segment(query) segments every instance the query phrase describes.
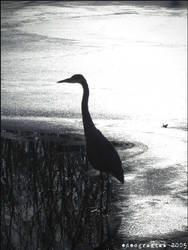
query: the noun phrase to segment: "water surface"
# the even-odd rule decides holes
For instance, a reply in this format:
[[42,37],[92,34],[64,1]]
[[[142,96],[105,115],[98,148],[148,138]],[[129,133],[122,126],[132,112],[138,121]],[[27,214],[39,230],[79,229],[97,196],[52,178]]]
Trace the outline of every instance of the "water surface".
[[[90,2],[55,2],[45,1],[39,2],[25,1],[21,2],[3,1],[2,7],[2,128],[15,128],[25,130],[45,130],[59,132],[77,132],[83,135],[80,107],[82,92],[81,86],[65,84],[57,85],[56,81],[70,76],[75,73],[82,73],[86,78],[90,87],[90,110],[96,126],[110,139],[116,141],[128,141],[134,143],[135,147],[125,150],[121,147],[117,148],[122,160],[125,171],[125,186],[119,185],[119,191],[122,198],[118,203],[121,210],[122,222],[118,232],[126,239],[163,238],[185,232],[187,224],[186,194],[186,142],[186,71],[187,67],[186,54],[186,8],[171,8],[153,5],[132,5],[119,2],[98,3]],[[167,129],[161,127],[164,122],[169,124]]]

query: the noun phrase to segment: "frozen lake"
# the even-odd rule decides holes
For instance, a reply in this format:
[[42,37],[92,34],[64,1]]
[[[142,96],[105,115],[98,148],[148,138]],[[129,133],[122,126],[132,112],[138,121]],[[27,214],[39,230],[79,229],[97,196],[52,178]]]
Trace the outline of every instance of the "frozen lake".
[[[20,3],[5,1],[2,5],[2,97],[2,127],[30,130],[43,130],[64,131],[68,128],[83,134],[80,107],[82,90],[80,85],[56,84],[57,81],[71,76],[76,73],[82,73],[87,80],[90,88],[90,110],[95,124],[107,137],[116,140],[135,142],[135,147],[125,151],[120,149],[119,152],[125,168],[132,169],[125,174],[125,186],[119,186],[121,195],[126,197],[125,201],[121,200],[120,204],[122,219],[119,233],[130,239],[150,237],[158,239],[185,232],[187,224],[186,153],[187,136],[186,125],[186,89],[187,79],[186,72],[187,68],[186,51],[187,10],[183,8],[170,8],[151,5],[147,6],[126,4],[122,2],[76,2],[44,1],[40,2],[24,1]],[[164,122],[169,124],[167,129],[161,127]]]

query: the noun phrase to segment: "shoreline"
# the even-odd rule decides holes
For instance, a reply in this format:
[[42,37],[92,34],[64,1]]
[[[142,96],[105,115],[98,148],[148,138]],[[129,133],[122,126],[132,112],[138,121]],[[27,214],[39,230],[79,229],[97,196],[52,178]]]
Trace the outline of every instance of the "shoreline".
[[[59,118],[59,120],[54,121],[53,118],[47,117],[46,118],[42,117],[36,117],[34,120],[33,117],[28,118],[20,117],[15,118],[9,117],[3,117],[1,121],[1,137],[18,140],[31,140],[35,137],[39,137],[41,139],[45,141],[50,141],[63,143],[65,145],[86,145],[84,131],[81,118],[77,120],[77,119],[73,120],[66,118]],[[115,147],[119,150],[124,150],[132,148],[136,146],[136,142],[128,140],[124,140],[111,136],[107,136],[104,134],[107,138],[113,145]]]
[[[1,133],[1,137],[6,140],[6,139],[20,141],[25,143],[32,142],[39,139],[45,143],[53,143],[54,146],[60,144],[63,146],[68,146],[70,150],[74,151],[78,149],[78,147],[85,147],[85,139],[84,134],[80,134],[73,131],[69,132],[66,130],[59,132],[49,131],[34,130],[30,131],[27,127],[23,130],[16,126],[9,129],[4,126]],[[162,237],[145,237],[139,238],[133,237],[129,237],[118,232],[114,237],[113,241],[119,245],[124,244],[138,244],[136,245],[143,244],[157,244],[162,242],[166,242],[166,247],[160,248],[162,250],[168,250],[172,249],[172,245],[176,243],[185,243],[187,240],[186,232],[187,233],[186,229],[180,232],[178,231],[170,234],[162,235]],[[119,151],[131,148],[136,147],[136,145],[130,142],[116,141],[111,141],[114,146],[118,148]],[[121,214],[121,210],[119,206],[115,206],[113,209],[114,211],[112,216],[115,224],[119,223],[118,218]],[[119,198],[121,203],[123,203],[129,195],[125,188],[126,193],[123,194],[126,196],[121,196],[121,193],[119,189],[121,187],[117,184],[116,188],[115,188],[118,194],[120,192]],[[125,249],[139,249],[130,246]],[[135,166],[131,165],[132,171],[134,171]],[[129,169],[125,169],[126,172],[129,176]],[[91,171],[93,178],[96,174],[93,175],[93,168]],[[128,181],[127,185],[132,184]],[[150,248],[147,247],[147,249],[153,249],[152,247]],[[187,249],[186,247],[181,249]],[[112,221],[112,226],[114,225]]]
[[[45,142],[53,142],[58,144],[59,143],[63,145],[64,146],[84,146],[86,145],[85,138],[84,134],[80,134],[75,132],[76,131],[68,132],[69,131],[62,132],[58,132],[50,131],[52,132],[47,131],[23,130],[17,128],[13,129],[3,128],[1,131],[1,138],[19,141],[31,141],[35,139],[39,139]],[[110,140],[110,141],[113,145],[115,147],[121,150],[124,150],[132,148],[136,145],[135,144],[131,142],[127,142],[114,140]]]
[[66,133],[73,132],[77,133],[82,134],[82,129],[80,128],[76,130],[74,126],[74,124],[66,124],[66,119],[60,119],[60,123],[54,123],[53,118],[47,117],[46,118],[42,117],[36,117],[35,119],[32,117],[27,118],[17,116],[19,117],[14,118],[10,117],[2,117],[1,122],[1,130],[5,130],[20,131],[27,132],[27,131],[31,132],[50,133],[57,133],[55,134],[62,133]]

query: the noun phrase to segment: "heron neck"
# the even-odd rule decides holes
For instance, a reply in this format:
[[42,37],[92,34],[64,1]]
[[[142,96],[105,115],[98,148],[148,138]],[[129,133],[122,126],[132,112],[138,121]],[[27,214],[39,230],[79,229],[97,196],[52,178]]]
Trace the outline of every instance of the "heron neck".
[[83,94],[81,107],[82,109],[82,116],[84,128],[85,133],[87,133],[88,129],[94,126],[93,122],[90,115],[88,107],[89,91],[88,85],[86,81],[86,80],[81,83],[81,84],[83,88]]

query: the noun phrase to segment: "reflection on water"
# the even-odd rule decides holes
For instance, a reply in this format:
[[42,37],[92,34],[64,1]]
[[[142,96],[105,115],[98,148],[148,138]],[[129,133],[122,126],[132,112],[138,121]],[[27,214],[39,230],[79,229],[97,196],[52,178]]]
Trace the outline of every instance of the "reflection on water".
[[[2,176],[1,180],[2,188],[2,226],[3,232],[2,245],[3,249],[72,249],[92,249],[104,244],[105,241],[110,241],[111,233],[115,234],[120,223],[120,216],[112,223],[111,217],[113,208],[111,203],[111,199],[118,199],[112,192],[112,184],[106,175],[103,175],[103,181],[98,173],[93,175],[94,171],[89,169],[86,160],[85,145],[70,144],[71,135],[62,135],[60,139],[54,135],[50,137],[55,141],[49,140],[50,135],[48,137],[30,133],[20,134],[13,134],[10,140],[11,131],[8,134],[9,139],[3,138],[1,143],[2,153]],[[82,138],[78,136],[74,136],[74,140],[82,144]],[[66,145],[66,141],[69,141],[69,145]],[[101,184],[105,180],[105,185]]]
[[[85,142],[83,136],[79,134],[34,133],[29,131],[17,132],[9,130],[2,133],[2,176],[1,180],[2,190],[2,220],[3,238],[2,245],[4,249],[14,249],[14,245],[22,249],[73,249],[89,249],[120,250],[127,244],[164,244],[160,249],[169,249],[164,246],[169,245],[172,241],[186,243],[186,184],[179,185],[179,178],[184,175],[180,172],[186,168],[180,164],[160,168],[154,167],[158,160],[153,157],[143,159],[144,155],[149,153],[148,147],[141,143],[124,141],[112,141],[120,154],[129,156],[123,163],[125,170],[125,185],[120,184],[104,175],[105,184],[102,188],[102,180],[97,172],[87,164],[85,150]],[[175,182],[177,183],[179,189],[175,189]]]

